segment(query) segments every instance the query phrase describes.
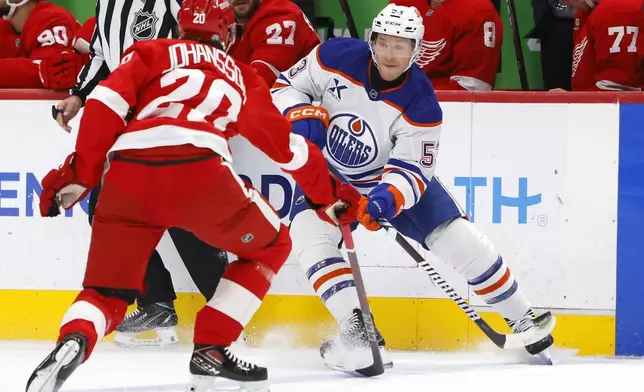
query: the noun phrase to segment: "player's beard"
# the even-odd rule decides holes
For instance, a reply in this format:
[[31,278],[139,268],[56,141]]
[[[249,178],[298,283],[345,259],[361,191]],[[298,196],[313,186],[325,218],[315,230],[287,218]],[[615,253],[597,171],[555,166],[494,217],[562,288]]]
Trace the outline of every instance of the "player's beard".
[[234,2],[232,7],[235,14],[236,19],[239,23],[243,24],[247,23],[252,16],[257,10],[259,6],[261,0],[247,0],[249,4],[248,8],[245,12],[241,13],[237,12]]

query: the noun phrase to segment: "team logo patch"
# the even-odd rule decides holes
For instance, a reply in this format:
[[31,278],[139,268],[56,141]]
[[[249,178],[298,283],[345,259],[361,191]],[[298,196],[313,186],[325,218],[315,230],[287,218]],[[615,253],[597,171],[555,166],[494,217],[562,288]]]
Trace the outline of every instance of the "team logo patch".
[[338,114],[331,119],[327,134],[327,143],[326,147],[330,157],[336,162],[341,165],[348,168],[359,168],[364,167],[370,164],[376,159],[378,152],[378,147],[374,132],[368,123],[362,118],[353,114]]
[[290,78],[293,78],[304,70],[305,70],[308,64],[307,58],[303,58],[298,64],[290,69],[288,74]]
[[252,233],[248,233],[241,237],[241,238],[242,243],[247,243],[251,242],[254,238],[254,237]]
[[300,205],[304,203],[305,201],[306,200],[304,195],[302,195],[298,197],[295,203],[295,205]]
[[156,24],[159,18],[153,13],[149,13],[142,10],[136,12],[134,16],[134,20],[131,27],[131,36],[137,41],[153,39],[156,35]]
[[333,80],[334,86],[328,88],[328,92],[339,102],[342,98],[342,91],[348,88],[347,86],[343,85],[341,85],[339,80],[335,78]]

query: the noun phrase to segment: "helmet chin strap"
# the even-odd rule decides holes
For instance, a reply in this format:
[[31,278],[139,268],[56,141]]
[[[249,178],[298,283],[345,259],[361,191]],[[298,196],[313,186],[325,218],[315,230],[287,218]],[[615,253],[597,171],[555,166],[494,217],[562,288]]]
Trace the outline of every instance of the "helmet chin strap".
[[596,3],[592,0],[585,0],[586,4],[592,9],[594,9],[596,5]]

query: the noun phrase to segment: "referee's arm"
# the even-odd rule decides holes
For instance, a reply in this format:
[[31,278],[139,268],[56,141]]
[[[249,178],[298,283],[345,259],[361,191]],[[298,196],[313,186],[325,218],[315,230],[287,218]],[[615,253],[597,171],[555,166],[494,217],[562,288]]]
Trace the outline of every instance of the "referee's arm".
[[89,95],[99,82],[107,78],[110,74],[110,70],[104,57],[103,52],[98,34],[98,29],[96,29],[92,37],[91,50],[91,56],[90,61],[86,64],[80,72],[76,86],[71,91],[71,95],[79,97],[83,105],[88,95]]

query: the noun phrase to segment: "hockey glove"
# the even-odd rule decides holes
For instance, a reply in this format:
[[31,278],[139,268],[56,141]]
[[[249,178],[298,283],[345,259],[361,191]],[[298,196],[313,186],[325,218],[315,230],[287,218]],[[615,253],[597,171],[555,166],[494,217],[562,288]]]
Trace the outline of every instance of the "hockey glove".
[[340,225],[349,225],[356,221],[356,215],[361,195],[353,186],[340,182],[335,176],[331,175],[330,178],[334,191],[334,195],[337,199],[334,203],[326,205],[315,205],[307,196],[307,201],[315,210],[319,218],[335,226]]
[[54,217],[60,214],[59,206],[67,210],[71,208],[79,201],[85,198],[89,191],[89,188],[81,184],[78,180],[73,168],[73,163],[75,154],[73,153],[68,156],[63,164],[57,169],[52,170],[42,179],[42,191],[40,195],[40,212],[42,217]]
[[395,217],[402,211],[404,204],[404,197],[398,189],[391,185],[384,183],[380,183],[369,193],[368,197],[364,197],[360,200],[357,213],[357,218],[369,231],[376,231],[381,227],[377,220],[389,220]]
[[39,63],[39,75],[44,87],[50,89],[66,89],[74,87],[76,83],[78,75],[83,65],[82,57],[78,54],[72,51],[64,51],[41,59]]
[[313,143],[323,150],[326,143],[326,132],[329,122],[329,113],[324,107],[302,104],[293,107],[288,110],[285,117],[291,122],[292,129],[292,133],[300,135]]

